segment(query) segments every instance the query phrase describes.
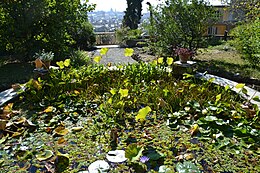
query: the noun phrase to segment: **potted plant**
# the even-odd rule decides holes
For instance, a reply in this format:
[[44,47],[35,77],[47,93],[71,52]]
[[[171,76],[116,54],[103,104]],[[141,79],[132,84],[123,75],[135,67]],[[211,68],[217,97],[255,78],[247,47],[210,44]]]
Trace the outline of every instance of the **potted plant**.
[[43,50],[38,53],[37,53],[33,56],[37,59],[35,61],[36,67],[37,69],[42,68],[42,67],[46,69],[49,69],[51,61],[52,59],[53,61],[54,55],[55,54],[50,51],[51,52],[45,52],[44,48]]
[[181,63],[187,63],[187,62],[192,55],[193,55],[193,51],[187,48],[177,48],[175,51],[175,52],[179,57]]

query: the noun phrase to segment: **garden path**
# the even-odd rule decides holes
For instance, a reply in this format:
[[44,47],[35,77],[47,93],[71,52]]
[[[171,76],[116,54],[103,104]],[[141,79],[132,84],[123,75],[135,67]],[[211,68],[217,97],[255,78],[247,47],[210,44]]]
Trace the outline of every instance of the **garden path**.
[[[108,63],[112,63],[112,65],[119,64],[130,64],[137,63],[137,61],[136,61],[130,57],[125,57],[124,54],[124,48],[110,47],[106,47],[109,48],[107,54],[103,56],[100,62],[102,64],[107,65]],[[100,54],[100,49],[98,49],[93,52],[93,57],[101,55]],[[102,48],[107,46],[101,46],[98,48]]]

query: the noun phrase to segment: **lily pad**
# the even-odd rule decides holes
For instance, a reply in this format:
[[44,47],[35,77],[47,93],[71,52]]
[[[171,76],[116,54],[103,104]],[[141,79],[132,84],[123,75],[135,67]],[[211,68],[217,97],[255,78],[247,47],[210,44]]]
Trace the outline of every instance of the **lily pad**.
[[67,134],[68,134],[69,130],[62,126],[57,127],[55,130],[54,130],[56,134],[61,135],[59,136],[63,136]]
[[116,163],[120,163],[126,161],[127,159],[125,156],[125,151],[123,150],[116,150],[112,151],[109,151],[107,155],[106,154],[106,159],[107,157],[108,161]]
[[42,152],[37,154],[36,155],[37,160],[42,161],[46,160],[52,157],[53,156],[53,152],[50,150],[46,150]]
[[195,173],[200,173],[199,169],[192,163],[190,162],[186,162],[182,163],[178,163],[176,167],[177,172],[180,173],[192,173],[190,172]]
[[64,154],[58,154],[55,160],[55,171],[58,173],[62,172],[67,169],[67,168],[69,165],[69,159],[68,155]]
[[98,160],[89,165],[88,169],[90,173],[106,173],[108,172],[110,167],[108,163],[106,161],[102,160]]

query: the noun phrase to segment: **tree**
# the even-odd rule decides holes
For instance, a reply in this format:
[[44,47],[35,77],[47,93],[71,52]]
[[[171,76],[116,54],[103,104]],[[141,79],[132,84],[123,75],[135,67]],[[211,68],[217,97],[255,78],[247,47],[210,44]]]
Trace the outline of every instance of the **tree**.
[[4,20],[0,21],[1,26],[0,31],[1,40],[0,41],[1,52],[3,52],[14,55],[18,55],[21,57],[31,57],[36,52],[43,49],[54,52],[56,56],[60,57],[68,54],[73,45],[77,45],[77,40],[72,35],[83,26],[82,23],[87,21],[87,12],[94,9],[86,3],[82,4],[80,0],[17,0],[15,1],[5,1],[0,3],[0,18]]
[[142,1],[144,0],[127,0],[127,8],[125,12],[125,17],[124,15],[123,23],[125,27],[129,27],[131,29],[137,29],[140,22],[142,9]]
[[160,50],[159,55],[168,55],[173,53],[173,48],[178,47],[185,47],[190,49],[195,50],[200,46],[203,39],[203,35],[206,31],[209,25],[214,23],[216,18],[214,9],[202,0],[191,0],[193,1],[185,0],[166,0],[164,4],[161,4],[155,8],[153,8],[153,22],[149,29],[149,33],[153,41],[152,45],[156,46],[156,51]]

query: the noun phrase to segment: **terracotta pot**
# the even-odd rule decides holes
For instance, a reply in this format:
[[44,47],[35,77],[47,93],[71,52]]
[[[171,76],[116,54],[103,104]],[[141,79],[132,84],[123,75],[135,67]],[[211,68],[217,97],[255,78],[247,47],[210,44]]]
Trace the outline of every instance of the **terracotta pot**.
[[188,59],[189,61],[190,55],[179,55],[179,59],[181,63],[187,63]]
[[49,69],[51,61],[42,61],[43,65],[43,66],[45,69]]

